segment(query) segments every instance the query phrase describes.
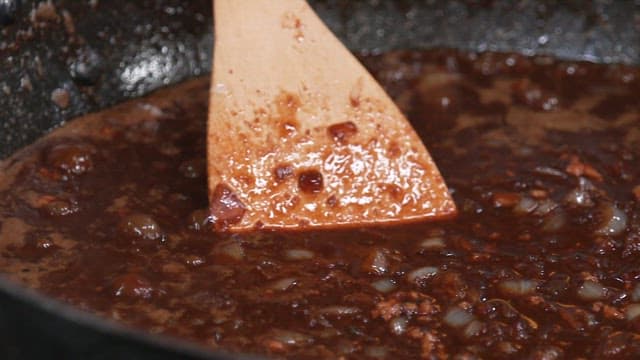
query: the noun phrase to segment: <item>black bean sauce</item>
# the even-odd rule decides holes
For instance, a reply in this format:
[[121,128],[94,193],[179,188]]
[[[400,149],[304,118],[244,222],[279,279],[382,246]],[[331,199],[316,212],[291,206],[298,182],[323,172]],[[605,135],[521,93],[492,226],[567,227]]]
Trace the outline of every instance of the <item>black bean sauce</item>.
[[[636,358],[640,356],[640,74],[637,67],[560,62],[544,57],[529,58],[513,54],[472,54],[438,50],[427,52],[400,52],[362,59],[404,110],[423,138],[451,190],[461,214],[456,220],[397,228],[289,235],[251,234],[241,236],[213,235],[212,215],[230,220],[245,207],[220,191],[220,210],[210,216],[204,164],[207,80],[197,80],[71,123],[15,155],[0,167],[0,268],[10,277],[81,308],[148,331],[176,336],[214,348],[289,358],[509,358],[513,359]],[[311,192],[322,191],[321,174],[290,169],[286,163],[274,171],[274,180],[299,175],[301,187]],[[342,142],[354,130],[343,126],[334,138]]]

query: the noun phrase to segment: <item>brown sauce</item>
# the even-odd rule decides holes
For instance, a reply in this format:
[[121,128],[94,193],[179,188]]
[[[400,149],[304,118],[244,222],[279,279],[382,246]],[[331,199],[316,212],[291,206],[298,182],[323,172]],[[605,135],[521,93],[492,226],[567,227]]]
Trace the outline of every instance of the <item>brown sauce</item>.
[[[439,50],[427,52],[401,52],[363,59],[408,116],[424,140],[449,186],[461,214],[456,220],[397,228],[286,235],[264,233],[239,236],[214,236],[208,208],[205,162],[205,127],[208,83],[202,78],[73,122],[14,155],[0,166],[0,269],[9,277],[80,308],[150,332],[176,336],[214,348],[289,358],[510,358],[515,359],[640,358],[640,70],[629,66],[561,62],[545,57],[528,58],[509,54],[470,54]],[[323,184],[312,172],[297,174],[284,164],[274,171],[274,180],[294,176],[311,193]],[[339,142],[345,140],[353,130],[343,123],[332,133]],[[224,197],[221,189],[221,204],[239,213],[242,206]]]

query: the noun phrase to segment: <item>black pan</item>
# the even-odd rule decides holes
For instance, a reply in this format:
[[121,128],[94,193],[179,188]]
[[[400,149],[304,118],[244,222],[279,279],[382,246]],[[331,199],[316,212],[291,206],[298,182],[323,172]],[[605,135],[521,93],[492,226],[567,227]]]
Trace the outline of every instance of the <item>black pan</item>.
[[[0,160],[52,128],[75,116],[99,109],[177,82],[209,72],[213,39],[210,0],[97,0],[79,1],[75,0],[35,1],[0,0]],[[439,46],[481,51],[487,50],[514,51],[526,54],[548,54],[567,59],[640,64],[640,1],[565,1],[497,0],[437,1],[326,0],[310,1],[326,22],[351,49],[360,53],[378,53],[389,49],[424,48]],[[244,359],[249,357],[212,352],[175,340],[158,337],[131,330],[73,309],[0,278],[0,359]],[[70,92],[70,105],[62,110],[51,101],[51,92],[60,87]]]

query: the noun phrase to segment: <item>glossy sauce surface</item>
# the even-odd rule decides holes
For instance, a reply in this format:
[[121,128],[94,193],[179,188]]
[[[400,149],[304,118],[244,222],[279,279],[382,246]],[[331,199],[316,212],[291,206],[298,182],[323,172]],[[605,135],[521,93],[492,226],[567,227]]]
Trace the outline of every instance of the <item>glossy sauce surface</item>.
[[[221,237],[211,233],[204,158],[207,82],[201,79],[73,122],[5,161],[0,168],[0,268],[10,277],[88,311],[152,332],[172,335],[217,348],[281,358],[508,358],[517,359],[632,358],[640,356],[640,99],[640,74],[637,68],[560,62],[544,57],[530,58],[506,54],[469,54],[445,51],[401,52],[363,59],[419,131],[451,190],[461,215],[450,221],[390,229],[371,228],[340,232],[279,235],[267,233]],[[281,163],[271,176],[297,182],[301,189],[313,193],[323,183],[312,170],[299,175]],[[351,131],[347,123],[328,131],[334,139],[348,138]],[[227,195],[226,206],[236,206]]]

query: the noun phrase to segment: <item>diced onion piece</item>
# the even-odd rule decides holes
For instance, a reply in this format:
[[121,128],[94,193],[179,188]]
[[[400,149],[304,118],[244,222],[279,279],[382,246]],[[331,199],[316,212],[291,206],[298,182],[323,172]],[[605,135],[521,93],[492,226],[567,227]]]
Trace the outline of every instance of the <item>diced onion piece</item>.
[[443,249],[447,246],[443,238],[439,237],[431,237],[423,240],[420,244],[420,248],[431,251],[438,251]]
[[359,313],[360,309],[356,307],[335,305],[333,306],[329,306],[319,309],[318,312],[323,315],[344,316],[353,315]]
[[558,207],[557,203],[550,199],[545,199],[543,200],[538,202],[538,204],[534,211],[534,214],[540,216],[546,215]]
[[240,243],[235,241],[231,241],[221,244],[218,249],[220,253],[225,255],[234,260],[239,261],[245,258],[245,253],[244,249]]
[[387,272],[389,267],[389,262],[387,258],[387,250],[380,248],[373,248],[365,258],[361,266],[363,271],[372,274],[377,275],[381,275]]
[[562,349],[556,346],[548,345],[541,345],[536,348],[532,354],[532,359],[555,360],[560,360],[565,358],[564,353]]
[[277,280],[269,284],[269,288],[274,290],[281,291],[285,291],[291,288],[297,284],[297,280],[294,278],[282,278],[284,279]]
[[382,293],[388,293],[392,291],[396,288],[396,286],[395,282],[391,279],[387,278],[383,278],[383,279],[378,280],[371,283],[371,286],[378,291]]
[[285,252],[285,257],[289,260],[295,260],[293,261],[302,260],[308,260],[313,258],[314,257],[314,253],[312,251],[304,249],[290,249]]
[[165,235],[160,226],[155,220],[154,218],[149,215],[141,213],[135,213],[126,217],[121,224],[121,231],[126,235],[136,238],[146,240],[157,240],[164,241]]
[[636,302],[640,301],[640,283],[636,284],[632,291],[631,298],[632,301]]
[[563,171],[550,167],[543,166],[539,166],[534,169],[534,173],[535,172],[539,174],[562,179],[566,179],[567,177],[567,173],[566,175]]
[[535,280],[520,279],[522,280],[505,280],[499,283],[498,288],[504,293],[509,295],[520,296],[529,295],[535,292],[538,284]]
[[632,320],[636,319],[640,314],[640,304],[636,303],[632,303],[634,304],[629,304],[626,308],[625,313],[627,320],[631,321]]
[[474,316],[466,311],[458,307],[453,307],[448,310],[443,319],[444,322],[448,325],[455,328],[459,328],[464,326],[475,320]]
[[609,203],[602,208],[604,218],[603,225],[598,229],[596,230],[597,234],[614,236],[619,234],[623,232],[627,225],[627,216],[625,212],[621,210],[617,207],[610,203]]
[[525,196],[523,196],[513,209],[513,212],[519,215],[524,215],[529,214],[535,210],[538,205],[538,203],[533,199],[529,197]]
[[482,330],[484,325],[478,320],[473,320],[468,324],[467,324],[463,331],[463,335],[467,338],[470,338],[476,336],[480,334]]
[[593,205],[590,194],[584,189],[580,188],[576,188],[571,191],[566,195],[565,200],[567,202],[574,205],[584,207],[588,207]]
[[[511,342],[507,341],[502,341],[497,344],[497,346],[498,350],[503,354],[509,355],[513,355],[517,353],[519,349]],[[547,358],[541,358],[539,359],[543,359],[547,360]]]
[[395,334],[396,335],[401,335],[406,332],[409,321],[406,317],[402,316],[398,316],[400,317],[393,318],[390,322],[389,324],[391,332]]
[[580,299],[587,301],[594,301],[601,300],[605,298],[607,294],[607,290],[605,287],[598,283],[590,280],[586,280],[578,289],[577,294]]
[[425,266],[412,271],[407,274],[407,279],[410,283],[414,283],[423,281],[431,278],[438,273],[438,268],[431,266]]
[[544,221],[542,226],[542,230],[546,232],[556,232],[560,230],[566,224],[567,220],[565,213],[557,210],[550,214]]
[[492,195],[493,206],[496,208],[511,208],[518,204],[522,196],[518,193],[510,192],[497,192]]

